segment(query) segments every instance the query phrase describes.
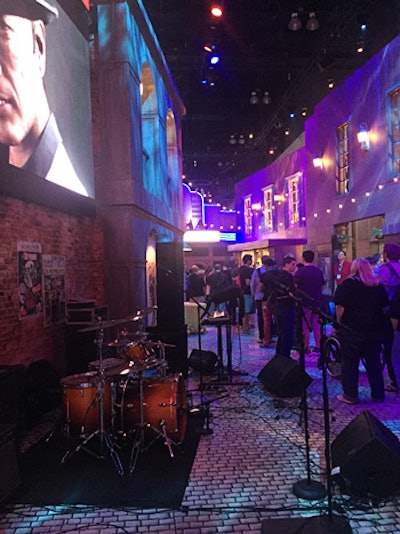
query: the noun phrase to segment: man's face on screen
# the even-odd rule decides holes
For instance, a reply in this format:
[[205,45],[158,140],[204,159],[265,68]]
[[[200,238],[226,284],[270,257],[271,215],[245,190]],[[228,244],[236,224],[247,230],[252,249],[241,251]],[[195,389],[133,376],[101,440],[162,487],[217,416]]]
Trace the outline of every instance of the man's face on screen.
[[30,137],[36,138],[40,133],[40,127],[37,117],[41,102],[45,97],[43,85],[43,79],[45,67],[45,35],[44,24],[40,21],[33,21],[17,16],[0,13],[0,143],[9,146],[15,146]]

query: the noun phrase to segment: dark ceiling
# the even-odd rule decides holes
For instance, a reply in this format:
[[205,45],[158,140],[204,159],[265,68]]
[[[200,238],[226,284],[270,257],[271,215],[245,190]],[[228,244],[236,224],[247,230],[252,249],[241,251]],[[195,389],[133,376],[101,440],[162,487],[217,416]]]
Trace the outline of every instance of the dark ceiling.
[[[225,13],[220,20],[213,19],[209,13],[212,2],[208,0],[144,0],[144,4],[156,32],[174,79],[187,110],[182,122],[183,138],[184,173],[193,186],[212,193],[213,200],[229,207],[232,203],[234,183],[251,173],[271,163],[303,130],[304,118],[302,111],[309,115],[314,105],[329,93],[328,80],[332,79],[336,86],[399,33],[400,0],[226,0],[219,2]],[[202,46],[212,42],[222,58],[215,68],[209,68],[209,54]],[[267,90],[272,100],[269,104],[249,104],[252,91],[258,91],[261,98]],[[297,12],[302,23],[302,29],[293,32],[287,28],[292,12]],[[305,27],[310,12],[314,11],[321,27],[315,31],[307,31]],[[357,43],[362,40],[365,46],[364,53],[356,53]],[[361,23],[367,24],[367,30],[361,31]],[[237,144],[229,143],[232,135]],[[293,110],[295,118],[288,116]],[[244,143],[238,143],[240,135]],[[287,127],[290,133],[285,135]]]

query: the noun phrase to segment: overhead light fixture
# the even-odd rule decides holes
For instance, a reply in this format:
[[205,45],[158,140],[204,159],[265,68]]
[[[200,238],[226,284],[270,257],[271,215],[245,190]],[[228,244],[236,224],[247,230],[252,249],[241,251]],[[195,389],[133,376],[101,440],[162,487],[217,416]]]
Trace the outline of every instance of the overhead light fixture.
[[334,80],[331,78],[329,78],[328,81],[328,87],[329,89],[333,89],[334,87]]
[[370,139],[368,126],[364,123],[361,123],[360,126],[359,132],[357,133],[357,137],[358,141],[360,144],[360,148],[365,151],[368,151],[370,148]]
[[315,31],[319,29],[320,25],[318,20],[317,20],[315,12],[310,12],[309,14],[309,18],[306,24],[306,30],[311,31]]
[[308,116],[307,115],[307,107],[303,107],[302,110],[301,115],[304,117]]
[[265,91],[262,99],[262,103],[266,105],[272,104],[271,103],[272,101],[270,95],[268,91]]
[[212,16],[216,18],[220,18],[223,14],[223,12],[222,8],[218,5],[213,5],[211,8],[210,12]]
[[298,13],[294,12],[291,14],[291,18],[288,25],[288,29],[291,31],[297,31],[301,29],[302,28],[302,24],[298,16]]
[[235,145],[237,142],[235,135],[231,134],[233,135],[230,135],[229,142],[230,145]]
[[356,50],[358,54],[359,52],[360,54],[364,52],[365,48],[365,43],[363,41],[359,41],[357,44]]
[[286,128],[284,132],[285,135],[288,136],[290,135],[290,131],[289,128]]
[[250,104],[254,105],[258,104],[260,100],[258,95],[257,91],[253,91],[252,93],[251,91],[251,95],[249,100]]
[[210,64],[212,65],[216,65],[218,64],[220,60],[220,56],[216,53],[215,52],[211,55],[210,60]]

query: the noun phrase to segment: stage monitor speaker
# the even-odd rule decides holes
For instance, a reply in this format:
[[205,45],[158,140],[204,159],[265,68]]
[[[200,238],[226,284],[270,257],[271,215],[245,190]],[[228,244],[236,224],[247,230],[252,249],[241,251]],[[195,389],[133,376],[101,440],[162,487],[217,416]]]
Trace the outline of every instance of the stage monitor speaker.
[[301,396],[305,390],[312,383],[312,379],[293,359],[277,355],[272,358],[259,373],[258,378],[261,381],[268,391],[280,397],[290,397]]
[[211,374],[215,371],[218,358],[214,352],[206,350],[193,349],[188,360],[188,364],[193,370],[201,372],[205,374]]
[[336,437],[331,446],[332,456],[332,466],[333,472],[338,472],[343,482],[350,492],[360,496],[374,495],[381,497],[388,496],[400,489],[400,443],[397,437],[380,421],[372,414],[367,409],[358,416]]

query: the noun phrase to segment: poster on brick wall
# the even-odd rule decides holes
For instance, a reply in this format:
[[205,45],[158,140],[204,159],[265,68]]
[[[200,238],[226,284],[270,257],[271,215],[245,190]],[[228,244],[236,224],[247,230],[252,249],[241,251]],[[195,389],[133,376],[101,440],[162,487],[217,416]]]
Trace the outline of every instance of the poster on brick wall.
[[43,275],[44,297],[44,321],[45,325],[61,323],[65,321],[66,317],[65,277],[65,257],[60,255],[55,255],[43,254],[42,260],[43,262]]
[[18,286],[19,308],[19,318],[23,318],[36,315],[42,313],[43,309],[42,302],[42,265],[41,244],[33,242],[18,242],[17,246],[18,260]]

